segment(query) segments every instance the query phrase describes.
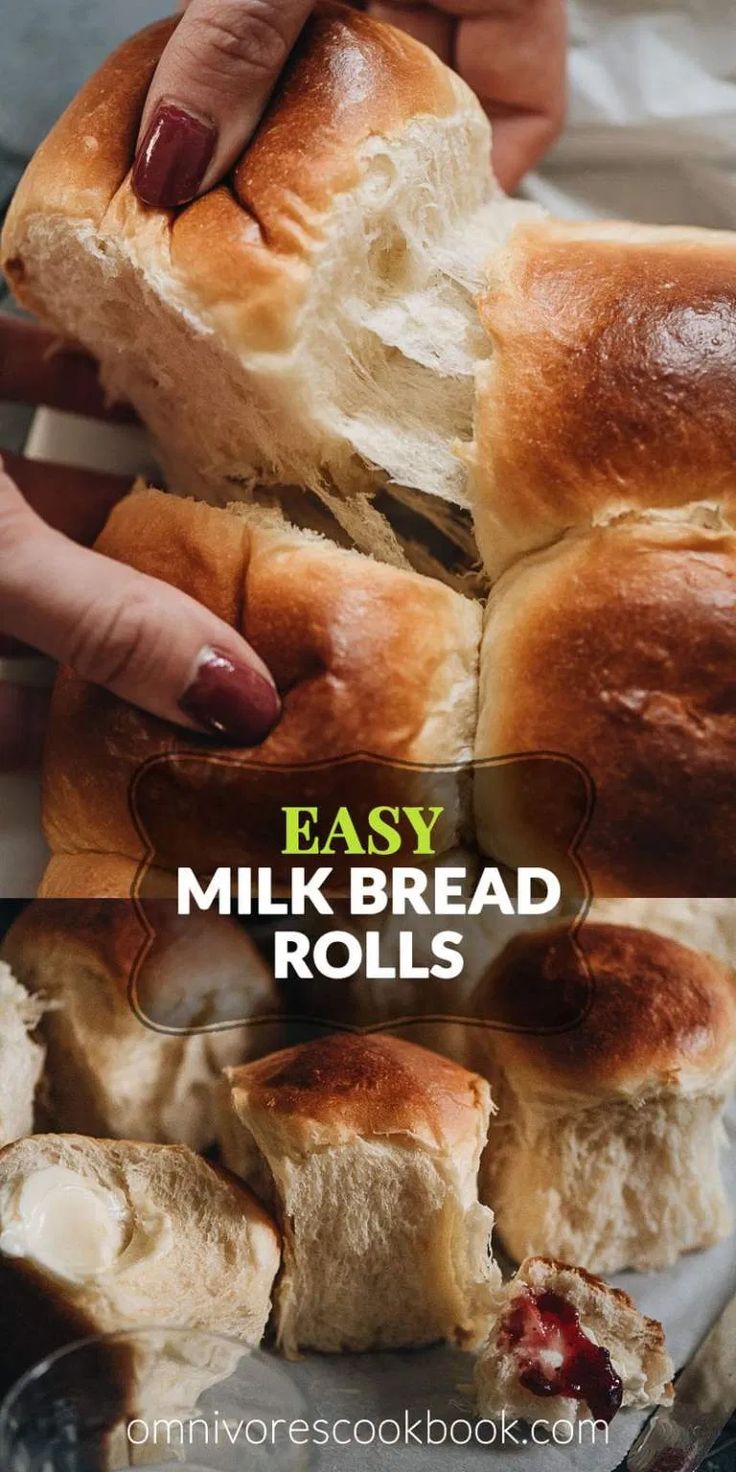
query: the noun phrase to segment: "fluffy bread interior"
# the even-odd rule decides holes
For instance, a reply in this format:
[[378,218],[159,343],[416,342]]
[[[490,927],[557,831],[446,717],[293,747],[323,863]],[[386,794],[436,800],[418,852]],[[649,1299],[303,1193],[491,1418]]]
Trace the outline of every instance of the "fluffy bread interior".
[[[471,438],[475,367],[489,350],[474,307],[488,256],[532,207],[505,199],[495,190],[488,167],[489,138],[486,120],[476,107],[467,106],[446,117],[417,116],[395,138],[373,137],[361,146],[357,184],[336,195],[309,261],[307,289],[285,344],[256,348],[238,333],[236,303],[210,311],[177,268],[168,216],[144,217],[125,182],[100,222],[39,211],[24,215],[11,243],[17,291],[62,332],[82,342],[99,360],[110,396],[132,402],[149,425],[168,483],[178,491],[222,503],[251,495],[258,486],[310,488],[355,545],[393,563],[438,570],[443,561],[426,550],[437,533],[451,543],[467,569],[476,558],[469,525],[430,504],[437,498],[463,508],[465,471],[456,449]],[[398,488],[399,508],[386,496],[380,512],[370,498],[386,486]]]
[[467,1347],[483,1342],[500,1276],[491,1253],[492,1212],[478,1203],[478,1169],[492,1105],[487,1084],[428,1051],[388,1036],[360,1037],[345,1033],[293,1048],[241,1069],[230,1070],[232,1121],[226,1136],[231,1161],[279,1222],[283,1240],[282,1268],[274,1297],[274,1323],[278,1344],[288,1356],[306,1347],[325,1352],[365,1351],[417,1346],[445,1339]]
[[290,1357],[304,1347],[326,1352],[366,1351],[419,1346],[447,1338],[466,1346],[479,1340],[487,1323],[491,1289],[498,1277],[490,1256],[491,1212],[478,1205],[474,1178],[459,1179],[451,1164],[406,1144],[360,1140],[349,1146],[323,1149],[302,1159],[277,1158],[252,1150],[246,1180],[271,1203],[283,1228],[284,1259],[274,1298],[274,1319],[280,1348]]
[[[175,914],[160,915],[164,945],[159,947],[154,973],[155,995],[139,999],[143,1016],[139,1015],[127,990],[136,952],[145,934],[128,906],[111,902],[107,917],[94,907],[60,907],[47,918],[41,905],[31,906],[11,928],[3,943],[3,952],[30,993],[29,1006],[41,1014],[40,1033],[47,1053],[38,1102],[38,1127],[57,1131],[189,1145],[199,1151],[212,1145],[215,1135],[214,1095],[224,1066],[245,1060],[258,1046],[258,1029],[216,1027],[221,1017],[225,1021],[247,985],[255,1008],[271,995],[271,979],[257,953],[228,921],[202,917],[176,921]],[[124,935],[117,938],[121,953],[117,960],[110,932],[116,922]],[[128,975],[124,958],[127,943],[130,950]]]
[[7,963],[0,962],[0,1146],[31,1133],[34,1123],[34,1099],[44,1060],[44,1048],[31,1036],[43,1016],[44,1006],[40,999],[32,997],[16,978]]
[[535,1253],[551,1254],[595,1273],[613,1273],[628,1267],[650,1272],[671,1266],[683,1251],[710,1246],[730,1233],[734,1217],[722,1183],[720,1160],[725,1141],[722,1096],[704,1093],[679,1096],[674,1092],[577,1108],[572,1100],[566,1107],[520,1097],[508,1076],[493,1085],[499,1101],[499,1118],[493,1122],[481,1170],[480,1197],[493,1205],[499,1238],[515,1262]]
[[193,1328],[209,1328],[254,1345],[260,1341],[268,1318],[271,1290],[280,1256],[276,1227],[252,1195],[230,1177],[217,1171],[185,1147],[98,1140],[72,1135],[39,1135],[6,1148],[0,1156],[0,1216],[5,1229],[21,1186],[44,1168],[60,1167],[107,1191],[115,1192],[125,1205],[126,1221],[123,1251],[110,1266],[83,1281],[71,1282],[22,1256],[2,1255],[2,1274],[21,1296],[26,1282],[37,1299],[39,1288],[47,1297],[51,1311],[61,1305],[87,1323],[89,1332],[108,1332],[175,1321]]

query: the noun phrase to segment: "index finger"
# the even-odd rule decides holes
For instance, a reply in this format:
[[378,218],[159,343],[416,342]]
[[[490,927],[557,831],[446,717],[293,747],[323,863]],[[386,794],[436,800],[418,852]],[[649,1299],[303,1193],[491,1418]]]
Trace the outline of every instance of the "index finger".
[[50,332],[33,321],[0,313],[0,400],[45,406],[94,418],[125,422],[135,422],[135,412],[127,405],[109,403],[99,380],[96,362],[79,349],[63,344]]

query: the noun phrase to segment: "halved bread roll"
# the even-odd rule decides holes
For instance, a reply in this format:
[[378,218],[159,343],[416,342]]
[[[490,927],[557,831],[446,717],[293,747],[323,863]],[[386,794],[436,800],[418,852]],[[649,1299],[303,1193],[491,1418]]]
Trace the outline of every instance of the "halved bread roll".
[[734,1220],[721,1175],[724,1104],[736,1080],[736,989],[733,973],[714,960],[672,940],[630,927],[585,923],[574,944],[570,934],[557,929],[512,941],[488,976],[476,1009],[506,1023],[505,1029],[474,1032],[473,1064],[491,1079],[499,1107],[481,1169],[481,1198],[493,1206],[500,1240],[515,1261],[537,1253],[576,1263],[593,1272],[615,1272],[622,1268],[657,1269],[671,1265],[682,1252],[711,1245],[730,1232]]
[[493,1419],[505,1414],[531,1421],[575,1421],[587,1417],[608,1424],[621,1407],[643,1408],[655,1404],[671,1404],[673,1368],[660,1322],[643,1316],[629,1296],[573,1266],[535,1256],[522,1263],[513,1279],[499,1292],[495,1322],[475,1369],[475,1386],[479,1415]]
[[44,1061],[44,1048],[33,1034],[40,1021],[44,1010],[42,1002],[30,996],[28,991],[16,978],[7,962],[0,961],[0,1146],[31,1133],[34,1125],[34,1100]]
[[177,915],[175,902],[160,901],[139,912],[129,901],[33,903],[12,925],[3,942],[2,953],[33,997],[49,1002],[39,1027],[47,1051],[38,1117],[44,1127],[63,1132],[186,1144],[201,1151],[213,1143],[216,1133],[213,1097],[224,1066],[261,1054],[282,1041],[278,1024],[230,1026],[237,1019],[277,1013],[278,1001],[270,971],[245,931],[230,919],[213,914]]
[[0,1154],[0,1283],[5,1319],[0,1368],[22,1369],[68,1341],[90,1334],[154,1325],[174,1324],[216,1331],[253,1345],[261,1340],[268,1317],[272,1287],[280,1259],[279,1233],[270,1217],[242,1183],[205,1163],[185,1147],[90,1139],[72,1135],[41,1135],[7,1146]]
[[411,1347],[445,1339],[467,1346],[481,1341],[487,1328],[493,1291],[501,1279],[491,1255],[492,1212],[478,1204],[477,1175],[491,1108],[490,1091],[485,1081],[433,1053],[392,1037],[335,1034],[228,1072],[239,1134],[236,1165],[277,1216],[283,1235],[283,1266],[275,1295],[274,1320],[279,1346],[290,1356],[302,1348],[339,1352]]

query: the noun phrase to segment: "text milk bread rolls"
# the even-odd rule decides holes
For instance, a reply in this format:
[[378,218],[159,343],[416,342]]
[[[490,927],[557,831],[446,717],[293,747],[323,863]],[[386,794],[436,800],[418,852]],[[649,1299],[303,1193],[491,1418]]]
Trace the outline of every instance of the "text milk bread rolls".
[[[242,751],[181,731],[63,670],[54,694],[45,762],[44,827],[52,849],[60,853],[102,853],[142,860],[155,848],[153,862],[166,869],[188,864],[205,873],[225,862],[228,842],[238,864],[273,864],[281,852],[280,803],[306,801],[303,764],[323,763],[322,774],[309,779],[310,801],[427,802],[427,777],[410,766],[462,765],[471,755],[476,715],[480,607],[436,580],[381,564],[286,524],[276,513],[256,508],[218,509],[154,491],[137,491],[118,504],[97,544],[100,550],[183,589],[242,632],[270,668],[282,694],[282,717],[262,744]],[[463,821],[463,774],[450,775],[435,838],[439,851],[455,843]],[[338,759],[365,752],[384,761],[363,775],[357,796],[355,772]]]
[[44,1047],[32,1035],[40,1022],[44,1008],[43,1002],[31,996],[15,977],[7,963],[0,962],[0,1146],[31,1133],[34,1126],[34,1100],[44,1061]]
[[8,1147],[0,1155],[0,1281],[6,1318],[0,1354],[32,1364],[63,1343],[91,1334],[175,1323],[229,1335],[253,1346],[261,1342],[280,1254],[278,1230],[262,1207],[239,1181],[207,1164],[185,1147],[89,1139],[74,1135],[39,1135]]
[[174,901],[147,906],[145,921],[127,900],[107,900],[98,902],[35,902],[14,922],[4,940],[2,952],[32,995],[49,1001],[40,1028],[47,1052],[41,1096],[42,1117],[47,1127],[62,1131],[184,1144],[200,1150],[212,1145],[216,1132],[213,1099],[224,1065],[240,1062],[279,1040],[278,1030],[227,1026],[232,1020],[275,1010],[276,998],[270,973],[248,935],[228,918],[212,914],[178,917]]
[[645,1408],[652,1405],[673,1403],[673,1368],[660,1322],[640,1314],[629,1295],[574,1267],[535,1256],[526,1260],[498,1295],[496,1320],[475,1369],[475,1388],[479,1415],[493,1419],[503,1415],[536,1421],[575,1423],[585,1417],[607,1425],[621,1408]]
[[736,528],[736,235],[725,232],[613,222],[538,221],[520,224],[502,251],[493,257],[478,307],[493,350],[479,367],[471,487],[476,532],[484,561],[493,578],[524,554],[557,541],[567,530],[611,526],[619,519],[692,521],[717,532]]
[[[721,1176],[724,1106],[736,1079],[736,990],[732,972],[710,957],[651,932],[620,926],[585,923],[575,939],[560,929],[512,941],[487,978],[476,1012],[505,1020],[505,1027],[483,1034],[476,1029],[473,1063],[491,1078],[498,1107],[481,1170],[481,1198],[493,1206],[499,1238],[515,1261],[537,1253],[573,1262],[593,1272],[663,1269],[688,1250],[709,1246],[728,1234],[734,1223]],[[570,1026],[573,997],[579,998],[579,1020]]]
[[490,174],[490,128],[480,104],[461,79],[409,35],[338,4],[321,3],[307,21],[263,121],[226,183],[179,211],[152,211],[138,202],[129,179],[140,119],[151,76],[175,22],[162,22],[127,42],[88,82],[34,158],[18,191],[3,233],[2,263],[17,295],[40,316],[96,354],[111,393],[133,403],[152,430],[169,479],[180,491],[229,502],[258,482],[313,487],[366,548],[376,534],[364,496],[389,482],[463,502],[464,471],[452,448],[455,440],[470,440],[475,363],[489,348],[474,305],[488,251],[531,206],[505,202]]
[[279,1345],[289,1356],[304,1348],[338,1352],[413,1347],[444,1339],[468,1346],[479,1342],[487,1331],[491,1300],[501,1278],[491,1256],[492,1212],[478,1204],[477,1177],[491,1106],[488,1083],[440,1056],[395,1038],[334,1034],[229,1072],[233,1110],[241,1129],[237,1165],[274,1213],[283,1233],[283,1264],[274,1299],[274,1321]]

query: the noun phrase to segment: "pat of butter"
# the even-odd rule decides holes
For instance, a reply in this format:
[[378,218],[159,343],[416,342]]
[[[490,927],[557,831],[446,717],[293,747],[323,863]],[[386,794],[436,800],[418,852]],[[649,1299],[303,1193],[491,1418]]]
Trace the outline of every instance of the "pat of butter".
[[22,1257],[36,1263],[59,1277],[74,1283],[82,1283],[109,1270],[125,1250],[129,1225],[129,1209],[124,1195],[62,1166],[51,1165],[34,1172],[3,1202],[0,1211],[0,1251],[9,1256]]

